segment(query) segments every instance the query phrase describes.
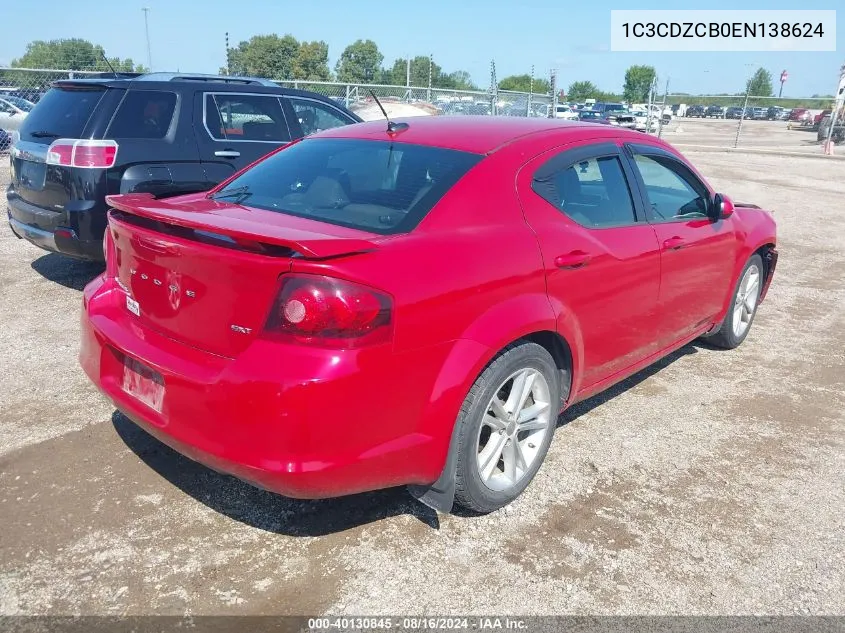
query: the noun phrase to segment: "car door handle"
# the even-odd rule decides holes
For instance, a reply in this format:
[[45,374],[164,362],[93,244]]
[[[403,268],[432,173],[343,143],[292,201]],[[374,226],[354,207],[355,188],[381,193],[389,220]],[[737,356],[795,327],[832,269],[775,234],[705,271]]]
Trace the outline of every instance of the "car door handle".
[[663,246],[664,250],[678,250],[687,245],[684,239],[678,236],[674,236],[667,239],[663,242]]
[[214,152],[214,156],[225,158],[236,158],[240,157],[240,152],[232,150],[219,150]]
[[555,258],[554,262],[556,267],[564,269],[575,269],[584,267],[589,263],[591,256],[583,251],[577,250],[566,254],[560,255]]

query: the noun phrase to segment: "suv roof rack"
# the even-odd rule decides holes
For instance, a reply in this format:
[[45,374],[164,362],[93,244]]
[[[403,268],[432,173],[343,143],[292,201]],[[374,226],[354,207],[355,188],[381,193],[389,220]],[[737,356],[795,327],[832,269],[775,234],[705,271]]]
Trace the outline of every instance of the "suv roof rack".
[[234,84],[257,85],[276,87],[280,85],[270,80],[261,78],[234,76],[229,76],[206,74],[189,74],[166,72],[156,72],[140,75],[135,78],[136,81],[192,81],[215,82]]

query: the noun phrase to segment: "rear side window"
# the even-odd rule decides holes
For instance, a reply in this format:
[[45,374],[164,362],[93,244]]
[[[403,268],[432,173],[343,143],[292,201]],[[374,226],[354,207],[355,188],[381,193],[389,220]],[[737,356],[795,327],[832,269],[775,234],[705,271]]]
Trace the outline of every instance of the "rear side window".
[[177,95],[171,92],[138,90],[130,90],[126,94],[113,119],[106,134],[107,137],[119,139],[161,139],[165,137],[171,125],[176,107]]
[[402,143],[348,139],[324,139],[316,138],[297,143],[271,156],[229,183],[226,189],[216,194],[218,198],[231,199],[252,207],[298,216],[381,234],[403,233],[412,230],[449,189],[470,169],[482,159],[480,155],[452,150]]
[[560,170],[541,182],[534,180],[533,190],[579,224],[589,228],[596,228],[625,225],[635,223],[636,219],[629,187],[619,160],[615,155],[584,160]]
[[211,137],[217,140],[243,141],[286,142],[292,140],[279,98],[272,95],[249,95],[218,93],[216,94],[206,94],[204,106],[206,127]]
[[51,138],[80,138],[87,123],[106,91],[104,87],[84,88],[53,88],[47,92],[25,119],[21,127],[21,139],[45,143],[51,142]]

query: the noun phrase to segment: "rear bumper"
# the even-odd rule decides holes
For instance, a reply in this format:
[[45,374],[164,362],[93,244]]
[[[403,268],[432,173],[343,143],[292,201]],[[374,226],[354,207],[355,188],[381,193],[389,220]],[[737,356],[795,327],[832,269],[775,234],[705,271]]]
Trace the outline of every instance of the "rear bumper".
[[[222,358],[182,344],[147,328],[125,309],[125,295],[116,285],[100,276],[85,288],[80,362],[87,375],[123,414],[154,436],[182,454],[217,471],[234,475],[258,487],[296,498],[325,498],[405,484],[429,484],[437,479],[443,466],[442,440],[424,429],[421,421],[441,359],[437,347],[397,356],[388,345],[356,350],[332,350],[282,344],[257,338],[235,359]],[[124,355],[134,359],[162,374],[165,391],[160,414],[123,390]]]
[[84,207],[91,207],[78,210],[49,211],[28,203],[12,191],[7,193],[7,214],[10,227],[15,235],[43,249],[82,259],[98,261],[104,261],[102,241],[104,229],[100,226],[105,220],[105,209],[94,203],[85,201]]

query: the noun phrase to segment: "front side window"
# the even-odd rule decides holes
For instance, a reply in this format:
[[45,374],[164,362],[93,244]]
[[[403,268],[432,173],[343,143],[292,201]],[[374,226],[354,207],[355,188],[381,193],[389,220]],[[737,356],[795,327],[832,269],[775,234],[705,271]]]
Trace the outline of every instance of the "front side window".
[[279,98],[272,95],[249,95],[219,93],[205,95],[205,123],[209,133],[215,140],[282,142],[290,141],[291,137]]
[[313,100],[290,97],[289,99],[302,130],[303,135],[307,136],[313,133],[354,123],[354,121],[329,105]]
[[648,155],[635,154],[635,163],[644,183],[649,204],[655,220],[660,222],[685,220],[708,217],[708,195],[705,188],[674,161],[669,158],[657,155]]
[[633,203],[628,185],[619,159],[616,155],[596,158],[589,158],[562,169],[540,181],[535,180],[533,187],[534,191],[578,223],[589,228],[598,228],[631,224],[636,221]]
[[317,138],[301,141],[265,159],[229,183],[225,189],[213,195],[217,198],[235,200],[251,207],[297,216],[382,234],[404,233],[413,229],[436,203],[482,156],[466,152],[396,142]]
[[126,94],[117,111],[105,136],[117,139],[161,139],[165,137],[172,123],[177,101],[177,95],[171,92],[138,90],[130,90]]

